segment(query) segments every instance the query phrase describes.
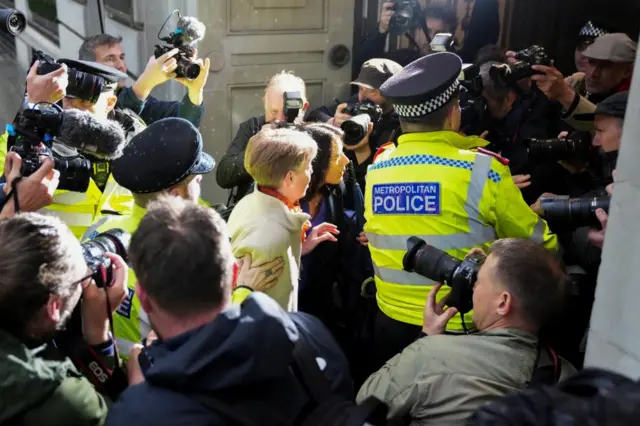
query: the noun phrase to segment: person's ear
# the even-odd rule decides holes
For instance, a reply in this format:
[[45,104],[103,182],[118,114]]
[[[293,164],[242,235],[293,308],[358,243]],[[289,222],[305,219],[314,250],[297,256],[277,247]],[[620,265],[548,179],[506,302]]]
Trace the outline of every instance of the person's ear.
[[309,108],[310,104],[309,101],[305,101],[303,105],[302,110],[305,111]]
[[61,313],[63,305],[62,301],[59,296],[51,294],[47,302],[46,307],[47,320],[51,322],[52,324],[56,325],[60,322],[61,318]]
[[501,292],[499,296],[497,307],[497,311],[498,315],[503,316],[503,317],[509,314],[513,307],[514,300],[511,294],[507,292]]
[[144,288],[140,284],[136,279],[135,288],[135,293],[139,300],[142,308],[144,312],[149,313],[153,312],[153,305],[150,300]]
[[107,99],[107,114],[111,112],[115,107],[118,99],[116,95],[113,93],[109,95],[109,96]]

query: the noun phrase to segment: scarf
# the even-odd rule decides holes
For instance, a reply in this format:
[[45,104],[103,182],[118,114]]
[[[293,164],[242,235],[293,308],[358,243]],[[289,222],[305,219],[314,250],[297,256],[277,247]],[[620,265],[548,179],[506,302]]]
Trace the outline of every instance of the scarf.
[[[264,186],[258,186],[258,190],[266,195],[268,195],[277,199],[284,203],[291,212],[296,213],[303,213],[303,211],[298,200],[294,204],[276,190],[272,188],[262,187]],[[301,232],[301,242],[304,243],[306,239],[306,233],[311,227],[311,222],[307,220],[303,225]]]

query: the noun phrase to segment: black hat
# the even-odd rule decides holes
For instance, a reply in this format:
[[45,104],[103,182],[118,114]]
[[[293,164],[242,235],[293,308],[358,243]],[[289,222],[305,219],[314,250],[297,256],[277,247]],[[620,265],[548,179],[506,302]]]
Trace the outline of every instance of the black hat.
[[601,115],[624,119],[628,101],[628,91],[624,91],[615,94],[607,98],[598,104],[594,113],[578,114],[574,116],[575,119],[581,121],[594,121],[596,115]]
[[61,59],[57,62],[64,64],[68,67],[85,73],[102,77],[109,86],[114,87],[120,81],[127,78],[126,74],[114,68],[95,62],[67,59]]
[[383,96],[392,103],[398,115],[405,118],[416,118],[425,116],[439,110],[451,100],[458,93],[459,87],[458,78],[462,69],[462,60],[456,55],[449,52],[440,52],[425,56],[413,62],[385,82],[380,89]]
[[203,151],[203,142],[199,130],[188,121],[181,118],[167,118],[155,122],[134,137],[123,151],[123,155],[112,162],[112,169],[114,178],[118,184],[134,193],[150,193],[168,189],[172,186],[186,179],[190,175],[211,173],[216,163],[211,156]]
[[384,82],[397,73],[402,70],[402,66],[392,60],[375,58],[367,61],[362,65],[358,78],[350,84],[361,86],[370,89],[380,89],[380,88]]

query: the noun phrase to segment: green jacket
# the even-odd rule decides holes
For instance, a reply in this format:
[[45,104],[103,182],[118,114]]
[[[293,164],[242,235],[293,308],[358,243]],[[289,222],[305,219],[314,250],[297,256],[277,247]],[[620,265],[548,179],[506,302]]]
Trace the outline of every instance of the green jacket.
[[108,408],[106,401],[96,390],[91,383],[80,374],[68,358],[62,361],[44,359],[40,355],[44,348],[29,349],[17,339],[0,329],[0,370],[1,374],[0,385],[0,425],[30,425],[67,426],[102,425],[106,419]]

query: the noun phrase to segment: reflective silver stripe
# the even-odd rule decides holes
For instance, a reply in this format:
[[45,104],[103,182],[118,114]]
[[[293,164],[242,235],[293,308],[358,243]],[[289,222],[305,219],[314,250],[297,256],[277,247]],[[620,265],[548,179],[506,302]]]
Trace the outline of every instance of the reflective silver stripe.
[[421,276],[415,273],[411,273],[404,271],[381,267],[374,264],[374,274],[383,281],[388,283],[397,284],[419,286],[431,286],[436,285],[434,281]]
[[[129,355],[136,342],[131,342],[131,341],[124,339],[120,338],[116,338],[116,343],[120,357],[129,358]],[[137,342],[139,344],[142,342]]]
[[81,239],[81,242],[84,242],[93,238],[93,234],[98,232],[98,228],[99,228],[105,224],[110,218],[109,216],[104,216],[95,223],[93,224],[86,230]]
[[[465,249],[477,246],[481,246],[496,240],[497,236],[494,228],[484,224],[480,217],[480,204],[486,183],[489,178],[489,172],[491,171],[492,157],[477,153],[471,173],[464,209],[468,219],[469,232],[444,235],[417,235],[413,234],[401,235],[383,235],[371,233],[367,233],[367,237],[371,246],[377,249],[388,250],[407,250],[407,239],[412,236],[417,236],[429,244],[442,250],[448,250]],[[544,235],[544,224],[542,235]]]
[[64,193],[54,193],[53,200],[52,202],[56,204],[70,205],[82,203],[88,200],[88,197],[86,193],[74,192],[69,191]]
[[541,245],[544,243],[545,232],[546,228],[546,224],[542,218],[538,218],[538,220],[535,226],[531,236],[530,235],[529,239]]

